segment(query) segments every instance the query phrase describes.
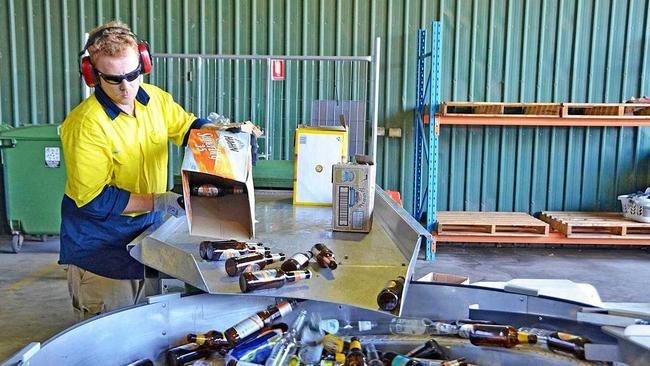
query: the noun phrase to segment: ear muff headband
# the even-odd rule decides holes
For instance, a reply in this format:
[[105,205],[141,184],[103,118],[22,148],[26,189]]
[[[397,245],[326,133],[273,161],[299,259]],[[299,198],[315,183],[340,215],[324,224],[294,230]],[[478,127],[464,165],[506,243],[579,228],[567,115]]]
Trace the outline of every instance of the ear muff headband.
[[152,68],[152,60],[149,49],[149,45],[145,41],[141,40],[133,33],[121,27],[106,27],[94,33],[88,40],[79,54],[80,59],[79,72],[86,84],[90,87],[96,87],[96,73],[89,56],[83,56],[87,49],[108,32],[114,30],[118,30],[122,33],[131,36],[138,43],[138,51],[142,74],[146,75],[150,73]]

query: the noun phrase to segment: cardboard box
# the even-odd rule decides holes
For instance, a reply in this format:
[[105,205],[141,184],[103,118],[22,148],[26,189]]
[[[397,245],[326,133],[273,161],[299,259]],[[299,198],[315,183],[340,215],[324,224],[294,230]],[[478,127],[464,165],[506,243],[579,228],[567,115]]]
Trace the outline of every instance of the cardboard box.
[[376,165],[349,163],[347,164],[337,164],[332,167],[332,193],[333,197],[332,222],[332,229],[335,231],[358,232],[370,232],[372,225],[372,221],[374,206]]
[[457,284],[468,285],[469,283],[469,278],[464,276],[455,275],[442,273],[430,272],[416,281],[427,282],[432,282],[453,284]]
[[339,126],[331,126],[313,127],[301,126],[295,132],[295,147],[293,205],[331,206],[332,202],[332,186],[331,179],[332,165],[347,161],[348,145],[348,133],[346,128]]
[[[212,237],[210,238],[247,240],[253,238],[255,234],[255,206],[251,156],[250,135],[246,133],[233,133],[225,131],[199,130],[191,130],[186,149],[181,171],[183,193],[190,235]],[[210,184],[221,187],[234,187],[244,191],[239,194],[229,194],[222,197],[205,197],[195,196],[190,194],[191,187],[196,187],[205,184]]]

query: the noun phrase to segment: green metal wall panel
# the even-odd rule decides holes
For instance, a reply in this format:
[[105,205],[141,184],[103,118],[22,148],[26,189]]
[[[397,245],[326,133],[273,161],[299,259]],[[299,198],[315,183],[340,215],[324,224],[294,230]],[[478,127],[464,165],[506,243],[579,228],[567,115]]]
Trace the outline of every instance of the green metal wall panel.
[[[402,138],[380,138],[378,181],[384,188],[401,190],[407,207],[411,206],[413,132],[412,117],[416,30],[436,18],[443,21],[442,99],[461,101],[617,102],[650,93],[650,6],[646,0],[436,0],[225,0],[217,1],[195,0],[1,0],[0,15],[0,120],[11,125],[57,123],[82,99],[81,82],[77,75],[77,54],[86,30],[116,17],[126,22],[159,53],[334,55],[369,55],[374,37],[382,37],[381,92],[379,102],[379,125],[402,129]],[[613,207],[615,194],[648,186],[649,141],[646,128],[584,128],[460,127],[442,128],[439,209],[489,209],[538,211],[542,209],[604,209]],[[277,140],[277,151],[289,152],[287,126],[277,126],[283,138]],[[173,85],[168,88],[184,105],[191,96],[184,92],[184,85]]]

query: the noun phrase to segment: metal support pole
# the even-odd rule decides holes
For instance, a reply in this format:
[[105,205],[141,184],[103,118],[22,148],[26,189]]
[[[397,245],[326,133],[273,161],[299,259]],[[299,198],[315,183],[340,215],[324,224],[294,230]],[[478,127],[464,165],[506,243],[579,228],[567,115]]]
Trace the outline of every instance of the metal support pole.
[[[427,223],[427,231],[431,232],[435,231],[437,204],[438,153],[439,122],[434,116],[439,110],[440,97],[441,61],[441,42],[442,38],[441,29],[441,22],[433,21],[432,26],[431,55],[431,81],[430,104],[429,143],[429,174],[428,181],[429,185],[428,196]],[[427,260],[433,260],[436,254],[431,251],[431,243],[427,241],[427,250],[426,252]]]
[[379,81],[380,67],[381,42],[380,36],[375,39],[375,45],[373,55],[373,59],[372,63],[373,67],[373,78],[372,117],[371,156],[376,166],[377,162],[377,140],[378,118]]

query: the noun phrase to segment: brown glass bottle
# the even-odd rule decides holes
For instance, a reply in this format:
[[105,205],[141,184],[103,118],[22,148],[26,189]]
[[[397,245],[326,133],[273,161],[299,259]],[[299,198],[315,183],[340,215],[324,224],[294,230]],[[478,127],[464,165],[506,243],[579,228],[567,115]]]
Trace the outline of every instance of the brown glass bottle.
[[244,194],[244,189],[241,187],[219,187],[215,185],[211,184],[200,184],[202,185],[192,186],[189,193],[193,196],[206,197],[222,197],[227,195],[240,194]]
[[219,331],[211,330],[206,333],[200,334],[187,334],[187,341],[191,343],[195,343],[201,345],[205,345],[211,348],[217,349],[220,348],[228,347],[229,345],[228,341],[225,338],[224,333]]
[[321,243],[317,243],[312,247],[311,252],[316,259],[317,263],[323,268],[328,268],[332,270],[336,269],[338,265],[335,257],[333,253],[325,244]]
[[167,365],[174,366],[180,366],[185,364],[208,356],[215,351],[206,346],[202,346],[194,343],[189,343],[184,345],[179,346],[169,349],[166,353]]
[[405,281],[405,277],[399,276],[397,279],[389,281],[384,289],[378,294],[377,299],[377,303],[380,309],[387,311],[393,311],[398,308],[401,301],[401,297]]
[[245,293],[257,290],[276,288],[279,288],[290,282],[295,282],[311,278],[312,273],[308,270],[288,271],[287,272],[277,269],[268,269],[270,270],[265,270],[250,272],[245,272],[241,274],[239,280],[240,290]]
[[202,241],[199,246],[199,251],[201,258],[210,261],[216,261],[225,260],[231,257],[240,256],[253,252],[257,252],[265,254],[270,254],[270,248],[266,247],[261,243],[249,243],[232,240],[224,240],[222,241]]
[[281,268],[284,271],[292,271],[301,270],[307,267],[310,259],[315,255],[310,251],[305,252],[300,252],[293,255],[288,259],[282,263]]
[[585,344],[590,343],[590,340],[584,337],[562,332],[548,330],[535,328],[519,328],[518,330],[529,334],[536,335],[540,341],[539,343],[546,342],[548,349],[554,352],[563,354],[572,355],[579,359],[584,360],[585,358]]
[[469,339],[472,344],[479,346],[489,346],[510,348],[520,344],[533,344],[537,342],[537,336],[523,332],[519,332],[514,328],[510,326],[496,325],[470,324],[465,324],[459,330],[459,336]]
[[276,253],[265,255],[261,253],[250,253],[245,255],[237,257],[233,257],[226,260],[225,265],[225,270],[229,276],[234,277],[244,272],[249,272],[258,271],[264,268],[268,264],[284,260],[287,257],[282,253]]
[[421,362],[415,360],[403,355],[398,354],[394,352],[387,352],[383,353],[381,359],[385,366],[423,366]]
[[440,346],[436,340],[432,338],[421,345],[410,351],[405,355],[408,357],[418,358],[437,359],[442,359],[446,358],[446,351]]
[[266,326],[268,326],[275,320],[285,315],[293,310],[296,303],[292,301],[285,301],[270,307],[266,310],[261,311],[243,320],[232,327],[227,329],[224,334],[231,346],[235,346],[247,337],[259,331]]
[[350,350],[346,356],[345,366],[366,366],[366,361],[364,353],[361,350],[361,345],[358,338],[352,336],[350,343]]

